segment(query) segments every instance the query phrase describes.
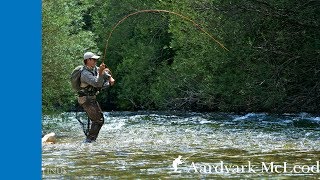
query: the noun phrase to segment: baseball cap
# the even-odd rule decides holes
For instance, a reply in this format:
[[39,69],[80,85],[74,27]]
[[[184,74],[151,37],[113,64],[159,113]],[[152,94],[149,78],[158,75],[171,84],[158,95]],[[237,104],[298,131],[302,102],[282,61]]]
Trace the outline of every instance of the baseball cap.
[[94,59],[98,59],[101,57],[99,56],[98,56],[91,52],[86,52],[84,55],[84,60],[87,59],[91,58]]

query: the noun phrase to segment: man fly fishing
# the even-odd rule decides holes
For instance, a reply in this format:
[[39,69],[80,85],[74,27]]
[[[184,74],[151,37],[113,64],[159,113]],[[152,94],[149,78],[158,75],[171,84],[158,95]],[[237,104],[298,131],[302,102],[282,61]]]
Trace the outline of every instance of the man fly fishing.
[[[73,72],[71,76],[71,80],[73,88],[77,91],[79,96],[78,99],[79,104],[83,107],[92,123],[84,132],[87,137],[85,142],[90,142],[95,141],[102,126],[104,122],[104,119],[102,111],[96,99],[96,95],[98,94],[100,89],[113,85],[115,81],[110,74],[110,70],[104,65],[103,61],[99,67],[96,66],[97,61],[100,57],[91,52],[86,52],[84,55],[84,66],[78,66]],[[150,10],[143,10],[137,11],[126,16],[116,23],[109,34],[105,48],[105,56],[107,49],[109,40],[112,34],[116,27],[129,17],[141,13],[158,12],[173,14],[178,16],[190,22],[200,30],[220,45],[225,50],[229,51],[224,45],[214,38],[211,34],[204,30],[201,26],[191,19],[181,14],[175,12],[164,10],[159,10],[154,9]],[[84,123],[80,122],[84,130]]]
[[80,106],[82,106],[91,121],[91,125],[86,138],[84,142],[90,143],[95,141],[104,122],[104,117],[101,109],[96,99],[96,95],[98,94],[100,89],[109,87],[114,85],[115,81],[111,75],[110,70],[106,67],[104,63],[101,63],[99,67],[96,67],[97,61],[100,57],[91,52],[86,52],[84,55],[84,65],[81,71],[80,78],[80,87],[78,93],[78,102]]

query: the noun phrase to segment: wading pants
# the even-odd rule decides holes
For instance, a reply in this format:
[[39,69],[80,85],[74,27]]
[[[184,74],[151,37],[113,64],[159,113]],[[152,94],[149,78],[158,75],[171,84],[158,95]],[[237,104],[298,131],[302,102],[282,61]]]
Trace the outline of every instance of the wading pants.
[[79,103],[83,108],[86,112],[88,116],[91,121],[91,125],[86,141],[89,142],[95,141],[103,124],[104,124],[104,117],[101,109],[97,101],[95,96],[84,96],[78,98]]

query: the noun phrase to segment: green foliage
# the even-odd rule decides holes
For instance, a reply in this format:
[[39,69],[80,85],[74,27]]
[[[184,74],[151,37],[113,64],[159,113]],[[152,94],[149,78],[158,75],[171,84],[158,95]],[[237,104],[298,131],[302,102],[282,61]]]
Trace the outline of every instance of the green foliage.
[[[319,98],[319,91],[315,90],[319,85],[319,74],[313,71],[319,68],[319,62],[315,62],[315,59],[319,59],[319,53],[317,53],[316,42],[319,42],[319,32],[317,29],[320,25],[315,21],[319,16],[316,12],[319,7],[315,7],[312,1],[307,3],[299,1],[262,1],[244,0],[237,2],[232,1],[230,2],[223,1],[228,5],[224,7],[223,11],[229,22],[240,24],[236,26],[236,38],[237,42],[233,42],[234,47],[233,54],[240,59],[244,59],[243,63],[255,67],[258,71],[255,76],[255,80],[260,81],[259,86],[252,86],[258,91],[261,86],[260,95],[263,103],[259,106],[265,110],[286,111],[312,111],[316,112],[317,106],[314,102]],[[248,54],[252,57],[247,59]],[[233,11],[237,8],[238,12]]]
[[109,34],[116,23],[128,14],[143,9],[164,9],[179,13],[193,20],[216,39],[225,45],[230,51],[224,50],[212,39],[187,20],[173,14],[159,13],[142,13],[127,18],[115,29],[108,42],[107,52],[103,55],[105,62],[110,68],[117,84],[99,97],[104,109],[135,110],[170,110],[225,111],[249,111],[298,112],[302,111],[317,112],[319,108],[320,92],[320,70],[319,51],[320,43],[319,20],[319,4],[315,1],[285,0],[281,1],[251,0],[213,0],[180,1],[164,0],[143,1],[139,0],[76,1],[72,0],[59,0],[57,1],[43,1],[43,106],[45,110],[53,110],[59,107],[68,107],[75,98],[68,81],[68,77],[74,66],[82,62],[82,53],[88,49],[95,51],[104,52]]
[[[115,98],[111,101],[116,101],[118,108],[131,110],[140,109],[148,109],[153,108],[155,102],[151,101],[150,87],[153,83],[154,79],[157,75],[155,71],[162,61],[167,60],[168,52],[164,47],[170,43],[169,35],[167,31],[168,23],[168,17],[158,13],[143,13],[130,17],[116,28],[109,41],[108,50],[106,54],[106,62],[112,70],[117,83],[112,89],[110,96]],[[98,40],[102,52],[105,47],[107,38],[113,26],[127,15],[140,9],[149,9],[156,8],[157,3],[152,1],[144,2],[139,1],[133,2],[123,1],[108,1],[100,4],[103,8],[99,11],[94,12],[93,16],[95,21],[94,28],[99,38]]]
[[84,24],[82,20],[82,13],[90,7],[87,1],[63,0],[57,0],[53,1],[47,0],[43,0],[42,5],[43,10],[42,13],[43,20],[42,25],[42,103],[43,111],[45,114],[59,111],[64,111],[73,106],[75,98],[74,92],[72,91],[69,77],[73,68],[78,65],[82,64],[83,54],[86,50],[90,50],[94,51],[95,45],[93,40],[94,36],[93,32],[80,30]]

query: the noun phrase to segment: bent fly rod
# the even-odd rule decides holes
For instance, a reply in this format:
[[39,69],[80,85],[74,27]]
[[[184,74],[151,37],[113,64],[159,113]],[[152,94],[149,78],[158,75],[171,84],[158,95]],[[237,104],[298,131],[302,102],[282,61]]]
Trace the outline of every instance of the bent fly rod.
[[108,47],[108,43],[110,38],[111,37],[114,30],[123,22],[128,18],[131,16],[136,15],[142,13],[166,13],[173,14],[186,20],[190,22],[196,27],[208,36],[214,41],[222,48],[227,51],[229,51],[226,47],[213,36],[200,26],[200,25],[190,18],[178,13],[166,10],[150,9],[146,9],[148,10],[143,10],[137,11],[127,15],[124,17],[113,26],[107,38],[106,44],[102,61],[103,64],[106,56],[106,51]]

